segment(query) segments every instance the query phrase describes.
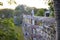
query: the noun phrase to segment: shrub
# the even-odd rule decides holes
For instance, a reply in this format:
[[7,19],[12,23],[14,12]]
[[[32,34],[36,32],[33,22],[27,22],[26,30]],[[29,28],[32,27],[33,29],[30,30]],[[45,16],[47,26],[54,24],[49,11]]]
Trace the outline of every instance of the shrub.
[[18,40],[17,35],[17,33],[15,31],[15,27],[12,19],[0,19],[0,40]]

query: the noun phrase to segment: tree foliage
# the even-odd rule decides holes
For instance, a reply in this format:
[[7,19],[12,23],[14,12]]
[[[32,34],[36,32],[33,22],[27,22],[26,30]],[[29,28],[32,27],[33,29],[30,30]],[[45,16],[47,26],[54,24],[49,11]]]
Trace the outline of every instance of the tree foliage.
[[24,9],[25,5],[19,5],[14,9],[17,10],[25,10],[25,7]]
[[42,9],[38,9],[38,11],[34,14],[37,16],[44,16],[44,14],[45,10],[41,8]]
[[18,27],[14,25],[13,20],[12,18],[7,18],[3,19],[0,19],[0,40],[24,40],[22,31],[21,27]]
[[22,25],[22,19],[23,21],[22,16],[23,14],[27,14],[26,15],[30,14],[31,16],[31,8],[26,6],[27,5],[19,5],[15,8],[14,15],[17,16],[16,21],[15,19],[15,23],[20,25],[21,23]]
[[3,2],[0,2],[0,6],[3,6]]
[[14,9],[21,12],[19,13],[21,13],[24,14],[22,13],[27,14],[31,14],[31,12],[32,8],[28,7],[25,5],[19,5]]
[[49,7],[51,14],[52,17],[54,17],[54,12],[53,1],[50,0],[48,3],[48,5],[51,7]]
[[0,16],[1,18],[4,14],[4,18],[8,18],[13,17],[13,11],[15,10],[9,9],[1,9],[0,12]]
[[7,0],[8,4],[12,5],[13,4],[17,4],[15,0],[8,0],[8,2]]
[[15,27],[12,19],[0,19],[0,40],[17,40],[17,36],[15,31]]

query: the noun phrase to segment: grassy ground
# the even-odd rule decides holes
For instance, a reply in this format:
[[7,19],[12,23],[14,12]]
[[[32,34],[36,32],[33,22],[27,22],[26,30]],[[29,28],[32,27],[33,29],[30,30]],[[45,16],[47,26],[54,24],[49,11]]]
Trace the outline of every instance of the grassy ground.
[[24,40],[23,32],[22,31],[22,27],[17,26],[15,29],[18,34],[17,37],[18,35],[18,40]]

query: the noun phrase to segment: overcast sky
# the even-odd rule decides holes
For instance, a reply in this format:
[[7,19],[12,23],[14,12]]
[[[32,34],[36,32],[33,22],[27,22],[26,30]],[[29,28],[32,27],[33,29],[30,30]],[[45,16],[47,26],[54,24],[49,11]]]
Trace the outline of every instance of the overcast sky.
[[46,0],[15,0],[17,3],[17,5],[13,5],[9,5],[7,2],[7,0],[0,0],[2,3],[3,1],[3,7],[0,6],[0,8],[10,8],[14,9],[16,6],[20,4],[23,4],[31,7],[42,8],[48,8],[48,5]]

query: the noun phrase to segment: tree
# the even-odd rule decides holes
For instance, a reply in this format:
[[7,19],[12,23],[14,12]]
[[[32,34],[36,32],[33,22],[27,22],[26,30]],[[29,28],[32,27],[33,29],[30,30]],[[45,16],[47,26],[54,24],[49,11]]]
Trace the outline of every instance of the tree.
[[16,17],[15,24],[19,25],[22,24],[22,14],[25,13],[26,13],[25,8],[25,6],[23,5],[18,5],[15,9],[14,14]]
[[18,25],[22,24],[22,14],[19,10],[15,10],[14,12],[14,16],[16,16],[16,18],[14,18],[14,22],[17,26]]
[[33,9],[35,8],[31,7],[28,7],[26,6],[25,10],[27,13],[27,14],[31,15],[32,8]]
[[35,8],[34,9],[34,13],[36,16],[36,14],[39,9]]
[[51,16],[54,17],[54,12],[53,1],[49,0],[48,4],[50,7],[49,6]]
[[25,7],[24,9],[25,5],[19,5],[14,9],[17,10],[25,10]]
[[16,23],[17,24],[18,22],[19,25],[22,24],[22,18],[23,14],[27,14],[25,15],[31,14],[31,8],[26,6],[27,5],[18,5],[15,9],[14,15],[17,16],[16,20],[17,18]]
[[56,34],[57,38],[56,40],[60,40],[60,0],[53,0],[54,4],[54,10],[56,18],[57,26],[57,36]]
[[3,15],[5,17],[3,18],[8,18],[13,17],[13,14],[14,10],[10,9],[1,9],[0,12],[0,17],[2,18]]
[[3,6],[3,2],[0,2],[0,5]]
[[11,4],[9,5],[13,4],[17,4],[15,0],[8,0],[8,4]]
[[39,9],[38,9],[37,13],[34,15],[39,16],[44,16],[44,12],[45,12],[43,8]]
[[21,12],[20,13],[28,14],[32,14],[31,13],[32,8],[28,7],[25,5],[19,5],[14,9]]
[[0,19],[0,40],[18,40],[17,35],[17,33],[15,31],[15,26],[12,19]]

